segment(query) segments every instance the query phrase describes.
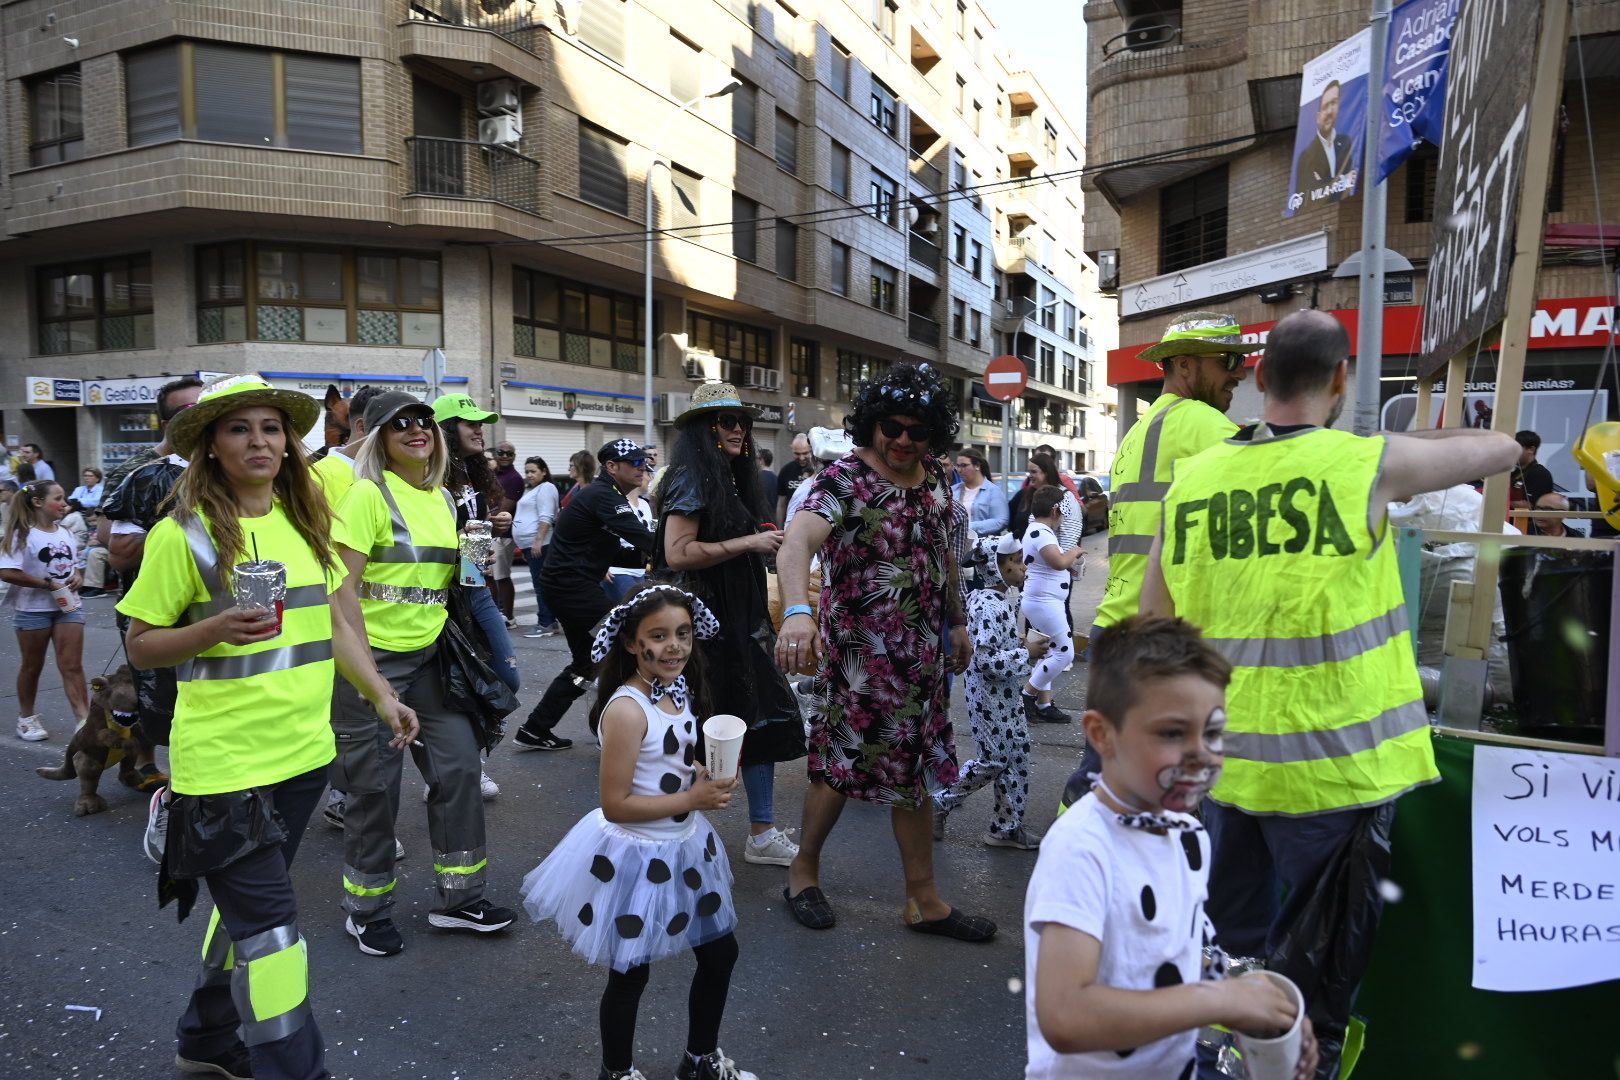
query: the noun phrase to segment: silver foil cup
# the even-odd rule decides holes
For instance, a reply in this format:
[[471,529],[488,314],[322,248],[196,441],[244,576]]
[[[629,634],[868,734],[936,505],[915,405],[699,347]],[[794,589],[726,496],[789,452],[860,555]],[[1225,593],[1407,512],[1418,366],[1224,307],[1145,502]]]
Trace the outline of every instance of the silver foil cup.
[[239,564],[234,568],[233,591],[237,606],[243,609],[263,608],[273,610],[275,616],[276,636],[281,632],[286,592],[286,567],[282,562],[271,560],[258,560]]
[[[494,541],[490,522],[482,519],[471,519],[466,524],[459,538],[460,556],[482,572],[487,573],[493,564],[494,554]],[[464,576],[463,584],[476,585],[482,583],[478,581],[468,581]]]

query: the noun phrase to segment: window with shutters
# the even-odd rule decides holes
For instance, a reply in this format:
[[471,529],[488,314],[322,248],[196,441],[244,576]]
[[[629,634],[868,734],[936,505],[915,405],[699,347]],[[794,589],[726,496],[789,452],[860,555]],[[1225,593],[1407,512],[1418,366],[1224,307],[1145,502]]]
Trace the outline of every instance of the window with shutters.
[[969,344],[978,349],[983,343],[983,314],[978,310],[970,312],[970,321]]
[[520,267],[513,267],[513,352],[518,355],[623,371],[639,371],[643,349],[644,302],[639,298]]
[[[778,56],[790,65],[796,64],[795,48],[797,13],[788,5],[777,0],[759,0],[754,9],[755,19],[755,28],[769,36]],[[768,18],[769,26],[760,25]]]
[[775,366],[772,354],[772,333],[769,329],[709,314],[688,308],[687,327],[690,348],[712,352],[717,356],[736,364],[771,368]]
[[897,0],[872,0],[872,24],[888,43],[894,43],[896,36],[896,25],[898,5]]
[[278,146],[345,154],[362,153],[360,66],[355,58],[284,52],[210,43],[185,41],[129,54],[124,58],[127,128],[130,145],[137,146],[184,138],[259,146]]
[[898,102],[896,93],[874,75],[871,80],[871,88],[869,102],[869,118],[872,124],[893,138],[897,133],[897,110]]
[[196,310],[198,343],[250,340],[431,347],[443,344],[440,263],[437,255],[360,248],[312,247],[265,241],[246,241],[200,247],[196,250]]
[[757,104],[757,87],[734,72],[739,84],[730,95],[732,114],[732,130],[735,137],[751,145],[756,143]]
[[775,146],[775,160],[779,167],[791,173],[797,174],[799,124],[791,115],[779,109],[776,113]]
[[952,337],[958,340],[965,340],[967,331],[967,306],[964,300],[953,297],[951,301],[951,314],[950,333]]
[[851,401],[863,383],[880,378],[889,366],[889,361],[840,347],[837,351],[837,362],[838,400]]
[[628,217],[629,187],[627,167],[628,142],[581,119],[578,132],[579,187],[581,200]]
[[[700,225],[700,201],[701,177],[679,166],[674,166],[671,171],[672,198],[671,225],[678,230],[692,228]],[[694,233],[688,233],[686,238],[696,238]]]
[[790,342],[789,376],[790,382],[789,393],[798,397],[819,398],[819,342],[795,337]]
[[1159,263],[1159,273],[1167,273],[1223,258],[1227,256],[1228,168],[1225,164],[1164,188],[1161,193]]
[[840,296],[849,296],[850,246],[837,241],[830,241],[829,280],[829,289]]
[[896,181],[873,168],[869,186],[869,208],[872,214],[884,223],[898,227],[898,187]]
[[702,91],[702,53],[700,47],[671,29],[669,40],[670,96],[678,102],[684,103],[700,97]]
[[778,218],[775,228],[776,253],[776,272],[778,276],[796,282],[798,278],[798,226]]
[[841,98],[848,101],[851,91],[851,54],[835,39],[830,39],[831,53],[831,69],[830,84],[833,91]]
[[732,221],[733,255],[738,259],[753,263],[757,263],[757,233],[758,203],[742,195],[733,193],[732,200]]
[[53,164],[82,158],[84,153],[84,137],[81,104],[81,78],[79,66],[74,66],[28,81],[31,128],[29,135],[30,164],[36,166]]
[[829,166],[830,170],[829,181],[830,190],[836,195],[847,200],[850,196],[850,181],[851,161],[849,148],[833,139],[830,145]]
[[870,265],[870,302],[871,306],[892,314],[896,309],[898,274],[897,268],[873,259]]
[[982,280],[983,262],[983,246],[978,240],[970,241],[970,255],[968,267],[975,280]]
[[59,266],[40,267],[36,272],[38,353],[48,355],[154,347],[151,260],[148,254]]
[[604,56],[620,64],[625,63],[626,21],[626,0],[581,0],[579,22],[578,40]]

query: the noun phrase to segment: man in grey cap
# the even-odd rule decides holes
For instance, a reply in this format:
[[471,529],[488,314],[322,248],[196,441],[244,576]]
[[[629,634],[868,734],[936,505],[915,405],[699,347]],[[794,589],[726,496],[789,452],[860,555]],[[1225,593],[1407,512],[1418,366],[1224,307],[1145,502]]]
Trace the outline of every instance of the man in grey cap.
[[571,746],[573,741],[556,736],[552,730],[593,679],[595,666],[590,657],[595,626],[613,606],[601,585],[611,565],[644,565],[654,550],[654,537],[625,497],[643,483],[648,460],[644,448],[627,438],[605,444],[596,455],[601,467],[593,481],[578,490],[557,516],[540,584],[547,604],[557,616],[570,649],[571,661],[555,678],[524,724],[513,735],[513,745],[520,750],[562,750]]

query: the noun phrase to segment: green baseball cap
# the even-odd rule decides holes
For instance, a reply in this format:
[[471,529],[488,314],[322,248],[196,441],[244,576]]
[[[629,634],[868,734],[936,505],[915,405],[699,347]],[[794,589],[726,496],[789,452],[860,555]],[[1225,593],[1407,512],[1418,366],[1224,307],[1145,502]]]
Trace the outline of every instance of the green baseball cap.
[[476,423],[488,423],[497,422],[501,419],[497,413],[483,409],[467,394],[444,394],[437,398],[432,405],[434,421],[441,423],[450,419],[458,419]]

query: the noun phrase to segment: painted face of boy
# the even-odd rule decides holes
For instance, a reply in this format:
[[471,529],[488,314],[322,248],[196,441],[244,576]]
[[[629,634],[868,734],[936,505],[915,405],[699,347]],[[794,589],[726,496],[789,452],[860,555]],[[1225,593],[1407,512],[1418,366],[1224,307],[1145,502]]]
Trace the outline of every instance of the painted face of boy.
[[1222,742],[1225,728],[1224,691],[1202,678],[1191,674],[1147,681],[1139,688],[1137,700],[1118,729],[1099,713],[1087,712],[1085,728],[1104,760],[1104,778],[1111,791],[1130,804],[1129,810],[1191,812],[1219,778],[1224,759]]

